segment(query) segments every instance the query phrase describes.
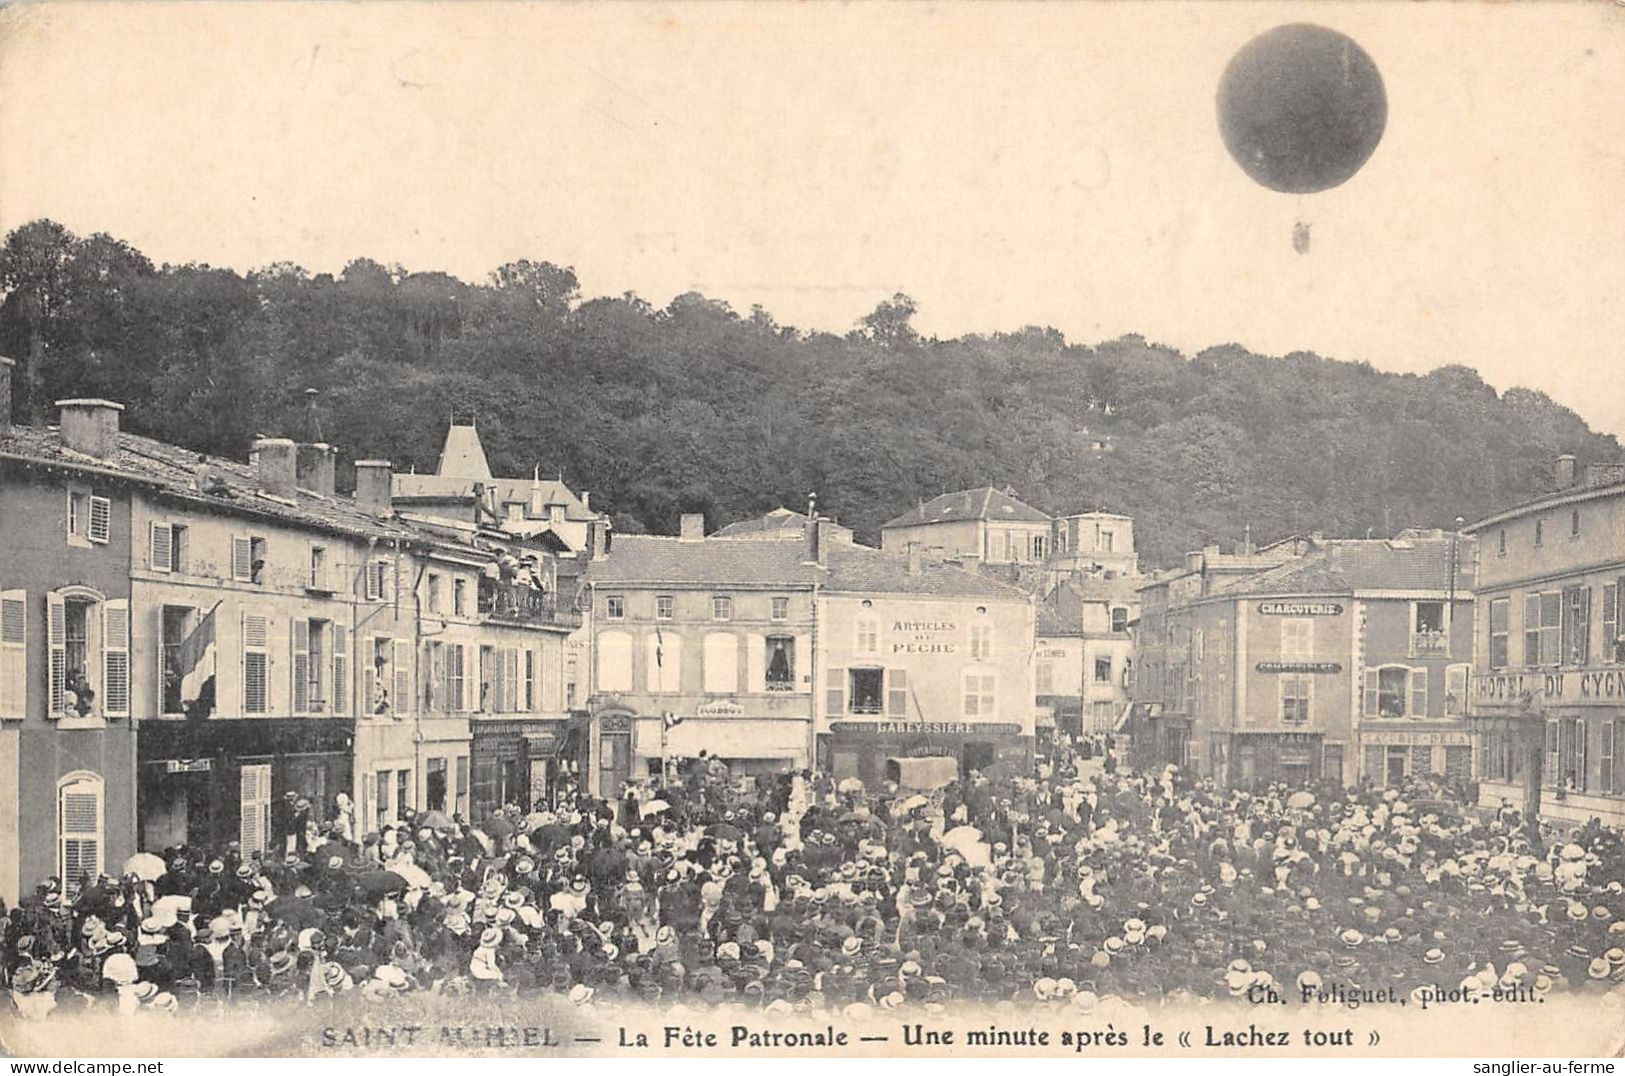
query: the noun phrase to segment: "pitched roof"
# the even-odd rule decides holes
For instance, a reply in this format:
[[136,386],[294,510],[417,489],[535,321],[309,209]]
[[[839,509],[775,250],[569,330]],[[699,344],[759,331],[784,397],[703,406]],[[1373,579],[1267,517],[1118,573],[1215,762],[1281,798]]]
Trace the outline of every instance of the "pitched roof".
[[976,598],[998,601],[1028,601],[1024,591],[980,573],[939,562],[921,560],[918,572],[910,573],[907,556],[858,545],[842,546],[830,545],[826,550],[825,588],[829,592]]
[[766,532],[792,532],[798,536],[803,534],[807,519],[807,515],[780,506],[760,517],[734,522],[723,527],[716,532],[714,537],[736,537],[748,534],[760,534]]
[[[1244,594],[1351,594],[1364,591],[1446,591],[1451,585],[1452,541],[1448,538],[1401,540],[1330,540],[1307,555],[1270,569],[1225,582],[1215,593]],[[1455,555],[1455,586],[1458,591],[1469,591],[1473,585],[1474,541],[1466,537],[1459,542]]]
[[188,501],[208,509],[271,519],[364,537],[413,538],[420,533],[405,524],[371,514],[349,498],[319,496],[300,489],[292,498],[271,498],[260,491],[253,469],[246,463],[217,457],[205,457],[218,492],[200,492],[195,482],[201,454],[126,431],[116,434],[114,454],[104,460],[66,448],[58,428],[15,426],[0,432],[0,456],[97,472],[137,484],[155,493]]
[[804,564],[804,546],[798,543],[715,537],[687,541],[672,536],[620,535],[614,538],[607,556],[591,563],[587,576],[595,586],[613,585],[770,586],[812,587],[819,575],[813,566]]
[[448,427],[436,474],[443,476],[489,481],[493,478],[483,446],[475,425],[464,426],[453,424]]
[[539,488],[543,505],[560,504],[565,507],[565,519],[571,521],[590,521],[599,517],[579,501],[579,497],[561,482],[555,480],[515,479],[479,479],[434,475],[396,474],[391,481],[394,498],[410,501],[468,501],[475,497],[474,487],[477,482],[495,491],[497,505],[518,500],[530,505],[533,490]]
[[958,521],[968,519],[1049,523],[1050,517],[1019,500],[1013,494],[989,487],[943,494],[883,524],[881,529]]

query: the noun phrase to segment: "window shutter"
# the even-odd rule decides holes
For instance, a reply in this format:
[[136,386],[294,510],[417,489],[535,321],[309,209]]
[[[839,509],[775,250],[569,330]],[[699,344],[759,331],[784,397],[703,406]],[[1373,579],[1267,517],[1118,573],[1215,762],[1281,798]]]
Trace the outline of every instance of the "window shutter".
[[811,694],[810,640],[807,635],[795,635],[794,640],[794,649],[793,653],[795,678],[795,693]]
[[295,714],[308,713],[310,708],[310,646],[309,621],[303,617],[293,619],[291,626],[292,709]]
[[762,693],[766,691],[765,673],[766,669],[766,638],[760,635],[752,634],[747,637],[747,691],[754,693]]
[[65,886],[77,886],[83,882],[86,875],[99,876],[103,870],[103,786],[100,778],[89,775],[65,782],[59,790],[58,817],[59,858],[60,875]]
[[1428,670],[1424,668],[1410,670],[1409,682],[1410,694],[1409,714],[1413,717],[1426,717],[1428,710]]
[[252,543],[248,537],[232,537],[232,579],[240,581],[249,581],[252,577]]
[[1364,694],[1363,713],[1367,716],[1377,716],[1379,705],[1379,670],[1373,669],[1367,669],[1364,675]]
[[888,717],[907,718],[908,686],[906,670],[899,668],[886,670],[887,701],[886,710]]
[[333,658],[332,673],[332,712],[336,715],[346,714],[349,682],[347,678],[348,656],[348,634],[344,626],[334,623],[331,628]]
[[265,714],[269,707],[268,664],[269,627],[266,617],[244,613],[242,619],[242,711],[246,714]]
[[826,712],[830,717],[842,714],[845,709],[845,694],[844,669],[831,667],[826,673]]
[[371,714],[374,710],[377,691],[376,682],[377,671],[375,665],[376,641],[374,635],[363,636],[361,659],[361,666],[363,675],[362,690],[358,703],[358,714]]
[[130,638],[129,603],[127,599],[117,599],[103,603],[103,713],[109,717],[128,717],[130,710]]
[[523,709],[528,712],[534,712],[539,709],[536,685],[536,674],[539,661],[535,650],[526,648],[523,652],[524,672],[524,694],[522,702]]
[[265,853],[269,834],[269,810],[271,794],[271,766],[267,764],[242,765],[240,775],[240,847],[244,857]]
[[168,524],[152,523],[150,527],[150,567],[154,571],[167,573],[173,571],[173,530]]
[[21,719],[26,715],[27,636],[26,626],[26,592],[22,590],[0,591],[0,718]]
[[519,653],[517,648],[509,648],[504,651],[505,673],[505,709],[509,712],[516,712],[519,708],[518,702],[519,696]]
[[1470,666],[1458,664],[1446,667],[1446,703],[1445,710],[1447,714],[1460,714],[1465,712],[1470,670]]
[[65,709],[66,673],[66,640],[65,601],[60,595],[48,594],[47,598],[49,665],[49,679],[48,714],[53,717],[59,717]]
[[90,500],[90,520],[89,537],[92,542],[101,543],[108,543],[110,536],[110,502],[107,498],[92,496]]
[[393,645],[393,668],[394,674],[393,697],[393,709],[397,714],[407,712],[411,709],[410,702],[412,694],[412,646],[408,640],[396,640]]

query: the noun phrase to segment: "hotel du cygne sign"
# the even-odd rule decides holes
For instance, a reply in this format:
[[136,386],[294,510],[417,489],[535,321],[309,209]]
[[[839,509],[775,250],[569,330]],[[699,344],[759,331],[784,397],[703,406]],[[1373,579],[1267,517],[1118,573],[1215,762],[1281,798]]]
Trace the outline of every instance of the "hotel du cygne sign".
[[1600,667],[1596,668],[1573,668],[1480,674],[1472,677],[1472,696],[1474,704],[1488,707],[1519,707],[1527,697],[1533,705],[1619,705],[1625,702],[1625,667]]

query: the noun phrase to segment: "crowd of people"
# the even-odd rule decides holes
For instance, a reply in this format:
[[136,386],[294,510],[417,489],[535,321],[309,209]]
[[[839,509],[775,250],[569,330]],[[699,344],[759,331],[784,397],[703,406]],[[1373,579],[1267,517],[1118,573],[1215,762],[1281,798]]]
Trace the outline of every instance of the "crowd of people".
[[894,1009],[934,1012],[959,1000],[1105,1014],[1114,1005],[1281,995],[1349,1003],[1454,991],[1460,996],[1612,990],[1625,981],[1625,852],[1619,834],[1596,823],[1566,833],[1524,826],[1510,807],[1487,819],[1434,788],[1223,788],[1179,772],[1107,772],[1064,745],[1031,776],[970,775],[934,791],[870,787],[809,772],[738,780],[717,760],[696,759],[670,781],[639,784],[614,801],[573,793],[529,813],[513,807],[474,826],[436,811],[362,835],[343,804],[328,824],[280,827],[299,836],[267,857],[181,847],[131,860],[123,874],[65,887],[55,878],[5,915],[0,971],[15,1010],[28,1019],[84,1009],[163,1014],[213,1004],[379,1005],[414,994],[552,996],[575,1006],[735,1007],[766,1012],[871,1015]]

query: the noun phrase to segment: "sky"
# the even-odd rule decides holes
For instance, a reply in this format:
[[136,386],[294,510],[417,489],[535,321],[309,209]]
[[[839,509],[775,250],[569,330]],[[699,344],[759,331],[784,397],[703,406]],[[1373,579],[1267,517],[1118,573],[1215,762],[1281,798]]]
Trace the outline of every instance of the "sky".
[[[894,291],[916,299],[920,331],[945,337],[1049,324],[1082,344],[1135,333],[1189,352],[1232,341],[1268,355],[1303,350],[1418,374],[1450,362],[1475,366],[1490,385],[1540,388],[1602,430],[1625,436],[1625,310],[1617,287],[1625,238],[1625,5],[1605,3],[1323,3],[1236,3],[314,5],[24,4],[0,10],[0,230],[46,215],[77,231],[116,234],[160,263],[198,261],[246,270],[281,260],[332,273],[357,256],[479,280],[500,263],[524,257],[574,266],[587,296],[636,292],[657,305],[691,289],[802,328],[844,331]],[[1378,65],[1388,97],[1387,131],[1368,164],[1346,184],[1317,195],[1276,194],[1252,182],[1228,156],[1216,127],[1215,90],[1229,57],[1255,35],[1291,21],[1311,21],[1351,35]],[[1291,242],[1298,222],[1310,228],[1306,253]]]

